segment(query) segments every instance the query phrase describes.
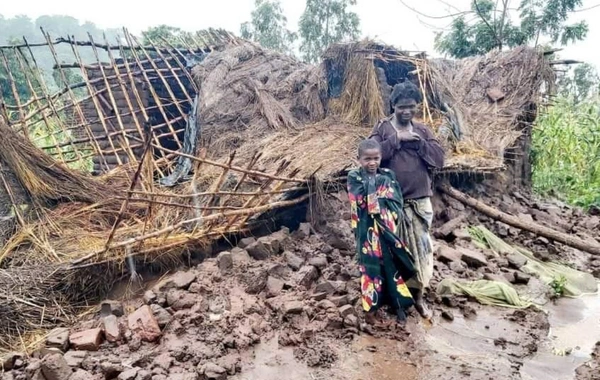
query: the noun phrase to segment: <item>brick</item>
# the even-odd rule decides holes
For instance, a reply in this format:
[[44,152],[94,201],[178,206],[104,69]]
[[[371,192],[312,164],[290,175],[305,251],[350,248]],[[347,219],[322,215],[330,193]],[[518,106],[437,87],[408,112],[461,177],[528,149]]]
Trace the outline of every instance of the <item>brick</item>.
[[71,334],[69,339],[71,346],[78,350],[89,351],[97,351],[99,347],[102,342],[102,329],[98,328],[95,328]]
[[64,354],[64,358],[67,363],[70,367],[77,368],[81,366],[83,362],[87,357],[89,352],[85,351],[68,351],[68,352]]
[[225,251],[220,253],[217,257],[217,260],[219,268],[221,272],[226,273],[233,268],[233,261],[232,254],[229,252]]
[[69,346],[69,329],[65,328],[58,328],[51,331],[46,340],[46,346],[49,347],[57,348],[63,351],[63,352],[67,350]]
[[318,273],[317,269],[313,266],[308,265],[301,268],[296,275],[296,280],[297,284],[303,286],[308,289],[318,277]]
[[351,315],[354,315],[354,310],[352,306],[350,305],[345,305],[339,308],[339,310],[340,314],[342,318],[345,318]]
[[194,282],[196,278],[196,274],[191,271],[183,272],[185,271],[181,271],[176,273],[167,280],[161,288],[162,289],[174,288],[181,289],[188,289],[190,285]]
[[252,244],[256,242],[256,239],[253,237],[248,237],[240,240],[238,244],[238,247],[242,249],[245,249]]
[[104,332],[107,342],[115,343],[121,340],[121,334],[119,326],[119,322],[116,316],[111,315],[104,318],[103,321]]
[[152,312],[150,306],[146,305],[140,308],[128,316],[128,324],[130,329],[135,333],[140,336],[141,339],[149,342],[153,342],[159,339],[161,335],[161,331],[157,321]]
[[123,316],[124,314],[123,304],[118,301],[114,301],[108,300],[103,302],[102,301],[100,314],[103,316],[113,315],[117,317]]
[[289,301],[291,302],[286,302],[284,305],[283,310],[285,314],[298,314],[302,312],[303,308],[303,303],[300,301]]

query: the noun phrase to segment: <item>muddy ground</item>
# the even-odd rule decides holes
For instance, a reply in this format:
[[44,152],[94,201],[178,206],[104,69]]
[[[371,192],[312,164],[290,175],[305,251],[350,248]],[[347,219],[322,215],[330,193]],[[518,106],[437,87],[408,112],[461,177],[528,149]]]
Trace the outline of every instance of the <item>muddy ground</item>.
[[[505,257],[495,258],[474,246],[466,230],[466,226],[482,223],[506,241],[528,247],[541,259],[568,262],[578,269],[600,275],[600,260],[578,251],[493,221],[468,210],[458,202],[442,197],[436,198],[436,272],[428,299],[434,314],[432,321],[424,321],[413,311],[405,328],[398,326],[391,317],[385,317],[381,325],[372,326],[365,324],[359,301],[359,272],[354,259],[354,246],[345,193],[328,195],[324,221],[303,225],[293,233],[285,228],[265,237],[243,239],[238,246],[166,277],[129,290],[127,299],[104,303],[100,312],[75,326],[54,332],[45,347],[28,356],[18,353],[2,356],[5,369],[1,379],[69,380],[118,379],[127,380],[206,379],[271,380],[319,379],[338,380],[379,379],[600,379],[600,347],[593,346],[600,337],[600,299],[549,302],[547,286],[519,271],[519,264]],[[519,193],[491,196],[489,188],[475,192],[478,197],[504,211],[596,242],[600,237],[600,218],[554,203],[542,203]],[[446,277],[466,279],[491,279],[510,282],[521,292],[548,304],[551,313],[484,306],[463,297],[439,297],[435,292],[436,285]],[[586,332],[579,336],[569,328]]]

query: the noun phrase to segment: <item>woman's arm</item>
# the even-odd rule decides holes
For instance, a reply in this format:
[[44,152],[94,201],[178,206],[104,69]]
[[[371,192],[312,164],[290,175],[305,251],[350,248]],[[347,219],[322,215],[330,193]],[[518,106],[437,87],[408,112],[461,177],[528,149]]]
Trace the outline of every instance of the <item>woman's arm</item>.
[[422,131],[425,136],[420,142],[417,151],[419,155],[425,162],[430,168],[441,169],[444,165],[444,159],[445,153],[441,145],[427,126],[420,125]]

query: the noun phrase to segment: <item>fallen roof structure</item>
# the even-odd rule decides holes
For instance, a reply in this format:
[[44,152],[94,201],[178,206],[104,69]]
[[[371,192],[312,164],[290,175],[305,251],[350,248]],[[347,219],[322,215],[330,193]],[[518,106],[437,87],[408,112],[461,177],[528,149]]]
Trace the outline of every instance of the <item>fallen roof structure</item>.
[[[419,118],[433,127],[449,153],[447,171],[487,172],[502,169],[505,154],[520,136],[528,132],[541,86],[551,73],[541,53],[527,47],[456,62],[426,60],[422,54],[412,55],[370,41],[332,46],[319,66],[310,65],[220,32],[206,32],[196,46],[177,47],[142,46],[125,30],[126,45],[61,39],[36,46],[52,50],[57,43],[71,46],[76,62],[71,64],[60,61],[55,54],[57,76],[64,87],[51,94],[36,66],[32,45],[0,47],[1,52],[11,51],[26,74],[33,98],[22,101],[15,90],[15,104],[4,104],[0,109],[0,133],[6,138],[0,157],[3,186],[0,190],[0,201],[10,202],[16,223],[0,253],[0,300],[7,319],[15,322],[0,329],[0,335],[8,341],[28,330],[64,323],[80,307],[101,296],[126,273],[135,273],[135,263],[153,266],[170,266],[191,252],[200,251],[217,240],[250,231],[271,211],[300,205],[320,190],[316,183],[338,179],[354,161],[356,143],[367,136],[374,123],[388,113],[390,87],[404,80],[414,81],[426,96]],[[80,59],[79,49],[93,49],[98,62],[90,64]],[[83,81],[72,84],[67,73],[78,69]],[[13,277],[36,279],[9,284]],[[108,61],[101,61],[98,50],[106,51]],[[24,196],[13,197],[16,188]],[[45,298],[42,289],[54,294]]]

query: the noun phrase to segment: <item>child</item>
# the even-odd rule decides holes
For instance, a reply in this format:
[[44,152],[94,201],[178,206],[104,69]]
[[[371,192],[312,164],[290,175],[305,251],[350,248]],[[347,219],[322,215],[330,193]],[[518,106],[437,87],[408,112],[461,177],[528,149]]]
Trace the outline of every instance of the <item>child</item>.
[[351,223],[355,236],[361,275],[362,304],[369,320],[373,321],[375,312],[384,304],[390,306],[395,313],[399,322],[404,324],[406,320],[406,309],[415,303],[405,282],[416,274],[414,264],[404,244],[398,236],[398,222],[402,215],[403,205],[402,194],[394,175],[390,170],[380,168],[382,153],[381,147],[376,140],[363,140],[358,147],[358,160],[361,168],[350,171],[348,178],[348,192],[351,205]]

